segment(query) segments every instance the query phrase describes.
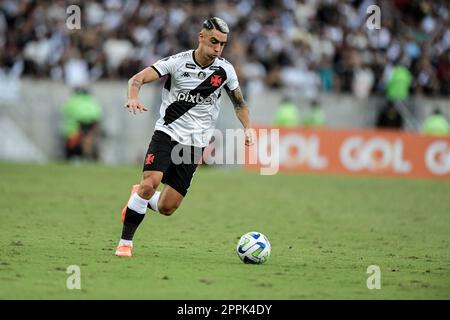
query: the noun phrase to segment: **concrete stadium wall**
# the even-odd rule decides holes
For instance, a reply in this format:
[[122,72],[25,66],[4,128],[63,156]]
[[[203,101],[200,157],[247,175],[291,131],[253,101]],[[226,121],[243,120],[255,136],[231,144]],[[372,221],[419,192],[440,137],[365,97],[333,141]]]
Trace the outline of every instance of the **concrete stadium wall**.
[[[62,106],[71,93],[71,89],[62,83],[45,80],[22,79],[13,90],[3,86],[4,93],[0,92],[0,160],[23,161],[38,161],[43,162],[62,158],[62,141],[60,132],[62,127],[61,114]],[[92,85],[93,95],[102,106],[104,113],[102,127],[105,134],[101,145],[102,161],[109,164],[130,163],[141,163],[151,137],[155,121],[159,115],[160,93],[162,83],[147,85],[141,90],[140,97],[142,102],[151,109],[148,113],[134,115],[122,107],[126,99],[127,81],[122,81],[100,81]],[[382,103],[381,99],[373,97],[361,101],[349,95],[328,94],[321,96],[322,105],[327,115],[327,126],[333,128],[365,128],[373,126],[377,110]],[[277,106],[281,100],[282,91],[267,91],[246,97],[251,109],[251,117],[254,124],[267,125],[271,123]],[[448,99],[425,99],[417,98],[415,102],[418,120],[422,121],[425,116],[430,113],[434,106],[439,106],[449,118],[450,106]],[[240,124],[234,114],[233,108],[226,94],[221,103],[222,107],[217,126],[221,131],[227,128],[241,128]],[[308,100],[299,96],[295,100],[302,114],[309,106]]]

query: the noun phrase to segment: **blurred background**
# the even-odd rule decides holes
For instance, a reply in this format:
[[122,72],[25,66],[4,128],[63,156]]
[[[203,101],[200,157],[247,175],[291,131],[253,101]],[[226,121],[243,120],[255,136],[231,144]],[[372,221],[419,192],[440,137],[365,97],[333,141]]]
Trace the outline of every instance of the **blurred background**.
[[[159,112],[160,92],[164,79],[141,88],[140,99],[151,111],[134,116],[124,109],[128,78],[161,58],[197,46],[197,36],[203,20],[210,16],[219,16],[229,24],[231,31],[223,56],[235,66],[244,95],[250,106],[253,124],[280,127],[322,127],[344,129],[383,129],[430,134],[448,135],[448,121],[450,114],[450,1],[393,0],[387,1],[280,0],[276,1],[242,0],[224,1],[169,1],[137,0],[53,1],[1,0],[0,7],[0,160],[44,162],[66,159],[73,160],[99,161],[110,164],[131,163],[141,164]],[[240,128],[228,98],[224,98],[217,128]],[[372,4],[380,7],[380,28],[370,28],[376,18],[366,11]],[[429,126],[425,124],[430,117],[435,122]]]

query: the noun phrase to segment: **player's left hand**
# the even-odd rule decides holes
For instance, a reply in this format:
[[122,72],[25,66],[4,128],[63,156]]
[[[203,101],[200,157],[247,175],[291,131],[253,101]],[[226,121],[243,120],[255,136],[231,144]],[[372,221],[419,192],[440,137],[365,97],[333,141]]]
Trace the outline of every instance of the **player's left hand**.
[[254,135],[254,130],[249,128],[245,128],[247,129],[244,129],[245,140],[245,144],[246,146],[250,146],[253,145],[255,140]]

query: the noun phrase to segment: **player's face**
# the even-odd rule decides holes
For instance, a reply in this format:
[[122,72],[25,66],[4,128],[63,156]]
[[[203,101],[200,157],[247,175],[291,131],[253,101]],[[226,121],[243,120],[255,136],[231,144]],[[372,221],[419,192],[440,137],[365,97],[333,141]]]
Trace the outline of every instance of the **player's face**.
[[208,60],[213,60],[222,54],[223,49],[227,42],[227,34],[222,33],[219,31],[214,29],[206,31],[204,29],[200,34],[199,38],[200,44],[202,48],[203,53]]

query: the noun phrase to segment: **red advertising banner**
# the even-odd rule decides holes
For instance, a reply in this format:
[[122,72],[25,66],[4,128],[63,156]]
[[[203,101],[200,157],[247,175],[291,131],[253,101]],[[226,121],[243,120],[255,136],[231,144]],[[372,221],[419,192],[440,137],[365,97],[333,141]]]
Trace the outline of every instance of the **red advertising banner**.
[[[248,161],[245,161],[244,167],[249,170],[259,170],[270,165],[274,170],[283,171],[297,171],[394,176],[428,177],[435,178],[450,179],[450,137],[432,137],[414,133],[378,130],[350,130],[287,128],[278,129],[266,128],[258,128],[256,132],[257,142],[254,147],[250,148]],[[278,157],[278,163],[264,161],[274,157]],[[267,149],[262,153],[261,148]]]

